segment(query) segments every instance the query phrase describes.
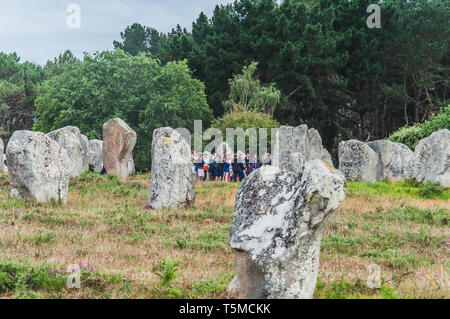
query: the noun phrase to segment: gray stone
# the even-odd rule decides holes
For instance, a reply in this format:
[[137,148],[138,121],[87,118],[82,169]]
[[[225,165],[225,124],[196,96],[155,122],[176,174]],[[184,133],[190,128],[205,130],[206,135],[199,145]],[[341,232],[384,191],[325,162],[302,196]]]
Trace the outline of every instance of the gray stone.
[[51,132],[46,135],[51,138],[60,144],[60,146],[66,150],[71,164],[70,167],[70,177],[77,177],[84,171],[83,166],[83,160],[82,149],[81,136],[80,132],[78,128],[72,126],[68,126]]
[[89,141],[89,170],[99,173],[100,173],[103,167],[102,155],[103,151],[103,141],[95,139]]
[[378,173],[379,155],[366,144],[357,140],[350,140],[345,142],[341,142],[339,145],[339,170],[344,173],[345,177],[350,180],[354,181],[375,182],[377,179]]
[[389,172],[389,178],[397,178],[404,179],[408,178],[407,175],[406,168],[408,164],[412,159],[414,155],[412,150],[407,146],[403,144],[399,143],[393,143],[393,153],[391,166]]
[[229,293],[247,299],[283,299],[312,298],[317,280],[321,239],[326,226],[345,197],[345,179],[342,173],[327,166],[322,160],[314,160],[305,163],[303,173],[296,173],[273,166],[264,166],[247,177],[241,185],[236,196],[235,213],[229,235],[229,243],[236,252],[236,262],[237,276],[229,288]]
[[379,141],[368,142],[367,145],[373,149],[377,153],[379,157],[378,169],[377,174],[377,179],[382,180],[387,178],[404,179],[406,178],[405,169],[406,166],[413,156],[413,152],[405,145],[399,143],[395,143],[387,140],[377,140]]
[[415,150],[414,155],[409,164],[408,171],[409,177],[415,177],[420,182],[425,183],[430,182],[439,184],[446,187],[450,187],[450,132],[447,128],[433,133],[432,135],[420,141]]
[[377,140],[379,141],[368,142],[367,145],[378,154],[379,161],[378,164],[377,176],[377,180],[381,180],[389,177],[389,173],[392,161],[393,154],[394,152],[394,148],[393,143],[387,140]]
[[322,143],[322,139],[319,133],[316,129],[312,128],[307,132],[309,133],[310,141],[309,143],[310,147],[310,158],[307,160],[312,160],[317,159],[321,160],[326,163],[330,166],[334,168],[332,158],[329,152],[323,147]]
[[90,153],[89,148],[89,141],[88,137],[82,134],[81,135],[81,140],[80,138],[82,150],[82,167],[83,171],[85,171],[89,170]]
[[53,199],[60,200],[65,203],[67,200],[70,167],[72,164],[67,154],[66,149],[62,148],[57,142],[42,133],[27,131],[15,131],[8,144],[6,152],[7,163],[11,189],[11,196],[26,199],[33,199],[39,202],[47,202]]
[[332,168],[333,164],[330,153],[322,146],[322,139],[318,131],[314,129],[308,129],[308,125],[301,125],[297,127],[281,126],[275,136],[274,154],[272,162],[272,165],[288,171],[299,173],[301,172],[305,163],[312,160],[318,159],[326,163]]
[[156,129],[153,134],[152,149],[152,173],[149,200],[149,204],[153,209],[176,208],[189,206],[193,206],[196,196],[194,179],[192,172],[190,147],[184,138],[178,132],[170,127]]
[[136,132],[127,125],[123,120],[118,118],[107,121],[103,126],[103,165],[109,174],[115,174],[125,180],[129,174],[129,162],[132,155],[132,152],[136,144],[137,138]]

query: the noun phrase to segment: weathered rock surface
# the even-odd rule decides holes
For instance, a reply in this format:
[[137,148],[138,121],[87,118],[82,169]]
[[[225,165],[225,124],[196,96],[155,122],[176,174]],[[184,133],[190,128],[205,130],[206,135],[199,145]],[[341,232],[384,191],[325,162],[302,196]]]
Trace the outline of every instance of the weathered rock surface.
[[89,141],[89,170],[100,173],[102,169],[103,165],[102,157],[103,149],[103,141],[95,139]]
[[323,147],[322,143],[322,139],[319,133],[316,129],[312,128],[308,131],[310,140],[309,144],[310,146],[310,156],[309,160],[311,160],[318,159],[323,161],[334,168],[332,158],[329,152]]
[[62,148],[57,142],[42,133],[27,131],[15,131],[8,144],[6,152],[7,163],[11,189],[11,196],[26,199],[33,199],[39,202],[47,202],[53,199],[65,202],[67,201],[70,167],[72,164],[67,154],[66,149]]
[[277,132],[275,137],[274,154],[272,162],[272,165],[288,171],[299,173],[302,171],[304,164],[308,161],[317,159],[323,161],[333,168],[333,164],[330,153],[322,146],[322,139],[318,131],[314,129],[308,129],[308,125],[301,125],[297,127],[282,126]]
[[81,137],[80,142],[81,142],[82,156],[82,167],[83,171],[85,171],[89,170],[90,153],[89,148],[89,141],[88,137],[82,134],[79,136]]
[[397,178],[402,179],[406,178],[405,169],[406,166],[413,156],[413,152],[405,145],[399,143],[395,143],[387,140],[380,140],[376,141],[370,142],[366,144],[371,148],[378,154],[379,158],[378,168],[377,175],[377,179],[380,180],[388,178]]
[[403,144],[394,142],[393,153],[392,160],[389,172],[389,178],[399,178],[404,179],[408,178],[407,172],[406,168],[408,164],[412,159],[414,155],[411,149],[407,146]]
[[420,141],[415,150],[414,155],[409,164],[408,171],[409,177],[414,177],[420,182],[425,183],[429,182],[438,183],[446,187],[450,187],[450,130],[446,129],[432,133],[432,135]]
[[195,185],[191,165],[191,152],[190,147],[184,138],[176,131],[171,128],[166,127],[164,128],[156,129],[153,134],[152,151],[152,174],[149,198],[149,205],[154,209],[160,209],[174,207],[184,207],[193,205],[196,196]]
[[77,127],[69,126],[54,131],[46,134],[51,138],[57,142],[60,146],[66,150],[71,164],[70,167],[70,177],[77,177],[84,171],[83,166],[83,159],[81,137],[80,131]]
[[115,174],[125,180],[129,174],[129,163],[137,138],[136,132],[127,125],[123,120],[117,118],[108,121],[103,126],[103,164],[108,173]]
[[357,140],[350,140],[339,143],[339,170],[344,173],[345,177],[350,180],[355,181],[376,182],[378,174],[379,156],[375,151],[366,144]]
[[303,173],[296,173],[273,166],[264,166],[247,177],[239,188],[236,199],[235,213],[229,235],[229,243],[236,253],[237,278],[230,284],[229,293],[240,298],[270,299],[283,298],[287,299],[312,298],[316,283],[319,263],[320,243],[325,228],[333,214],[345,197],[345,179],[342,173],[328,166],[319,159],[305,163]]

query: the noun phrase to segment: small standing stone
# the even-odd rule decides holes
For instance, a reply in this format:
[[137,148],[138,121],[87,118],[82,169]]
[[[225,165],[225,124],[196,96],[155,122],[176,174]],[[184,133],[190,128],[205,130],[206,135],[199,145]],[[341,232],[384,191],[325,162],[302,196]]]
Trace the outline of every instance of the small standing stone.
[[99,173],[100,173],[103,167],[102,152],[103,154],[103,141],[95,139],[89,141],[89,170]]
[[415,150],[414,155],[409,164],[409,177],[413,177],[417,179],[417,181],[424,183],[430,182],[439,184],[445,187],[450,187],[450,130],[446,129],[432,133],[434,134],[420,141]]
[[296,127],[284,126],[280,127],[275,136],[274,155],[272,165],[291,172],[299,173],[303,170],[303,165],[308,161],[317,159],[323,161],[333,168],[333,163],[330,154],[322,145],[322,139],[318,131],[314,129],[308,129],[308,125],[301,125]]
[[406,178],[405,169],[406,166],[413,156],[413,152],[405,145],[399,143],[395,143],[387,140],[376,140],[378,141],[368,142],[367,145],[371,148],[378,154],[379,158],[377,177],[378,180],[382,180],[388,178],[397,178],[402,179]]
[[339,170],[344,173],[346,178],[353,181],[376,182],[378,174],[379,155],[366,144],[357,140],[350,140],[345,142],[341,142],[339,145]]
[[88,137],[82,134],[79,136],[81,137],[80,142],[81,140],[82,154],[82,167],[83,171],[85,171],[89,170],[89,162],[90,158],[89,147],[89,141]]
[[83,160],[81,139],[81,135],[79,130],[77,127],[69,126],[51,132],[46,135],[51,138],[61,145],[60,146],[66,150],[68,156],[71,163],[70,170],[70,177],[76,177],[80,175],[83,171]]
[[129,163],[132,152],[136,144],[137,138],[136,132],[127,125],[123,120],[117,118],[108,121],[103,126],[103,164],[108,173],[117,174],[121,179],[126,179],[129,174]]
[[191,206],[193,205],[196,197],[195,186],[191,165],[191,150],[185,139],[176,131],[168,127],[156,129],[153,134],[152,151],[152,173],[149,200],[149,205],[154,209],[172,208]]

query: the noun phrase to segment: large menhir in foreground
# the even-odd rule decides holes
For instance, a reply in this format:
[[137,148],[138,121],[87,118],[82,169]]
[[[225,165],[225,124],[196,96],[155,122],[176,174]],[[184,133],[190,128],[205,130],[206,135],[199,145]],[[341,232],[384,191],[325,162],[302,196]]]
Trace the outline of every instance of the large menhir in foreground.
[[320,244],[325,227],[345,197],[345,178],[342,173],[332,168],[319,160],[306,162],[302,173],[289,172],[272,166],[265,166],[249,176],[240,187],[237,194],[234,218],[229,236],[229,243],[236,251],[236,260],[237,276],[230,285],[229,292],[238,298],[261,299],[298,299],[312,298],[316,284],[319,262]]

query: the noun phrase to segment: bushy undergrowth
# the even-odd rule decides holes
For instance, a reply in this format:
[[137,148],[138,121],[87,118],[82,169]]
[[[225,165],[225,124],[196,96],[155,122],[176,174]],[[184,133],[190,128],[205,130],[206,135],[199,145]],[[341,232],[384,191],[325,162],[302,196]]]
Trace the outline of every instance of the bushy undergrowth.
[[389,138],[389,140],[407,145],[409,147],[410,147],[413,151],[419,142],[419,141],[431,135],[433,132],[444,129],[450,129],[450,105],[446,106],[447,107],[442,108],[441,112],[436,115],[433,115],[430,119],[423,123],[412,125],[414,126],[406,126],[401,128],[392,134]]

